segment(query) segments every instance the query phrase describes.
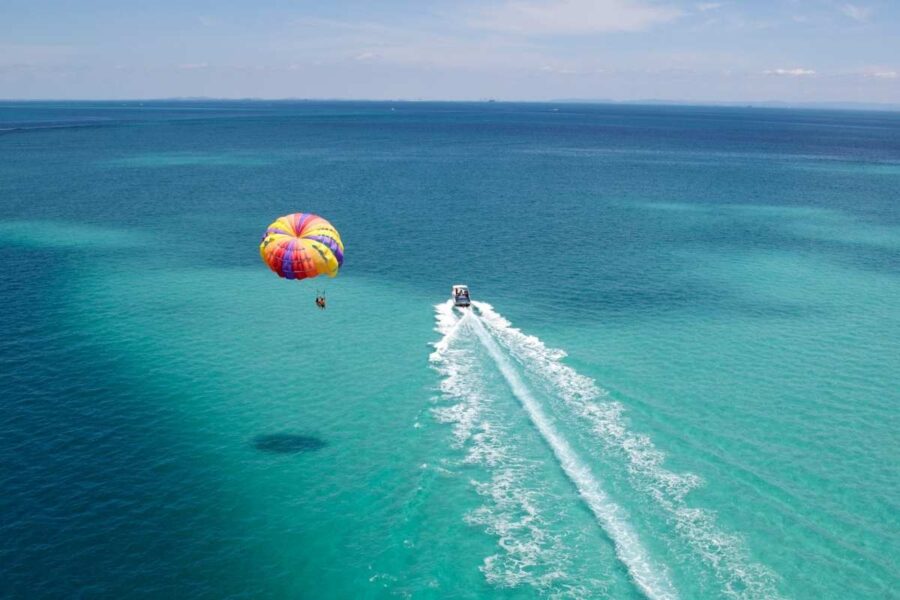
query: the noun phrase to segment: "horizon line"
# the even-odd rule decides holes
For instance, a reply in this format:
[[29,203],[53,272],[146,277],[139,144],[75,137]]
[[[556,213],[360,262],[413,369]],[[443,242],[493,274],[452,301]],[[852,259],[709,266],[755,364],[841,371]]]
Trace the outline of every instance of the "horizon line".
[[478,103],[539,104],[631,105],[683,106],[741,108],[828,108],[838,110],[857,110],[895,112],[900,110],[900,103],[839,100],[809,100],[805,101],[771,100],[746,101],[740,100],[686,100],[649,98],[628,100],[593,98],[515,99],[509,99],[486,97],[469,99],[405,98],[378,99],[370,98],[294,97],[249,97],[187,96],[168,96],[164,97],[140,97],[118,98],[87,97],[77,98],[0,98],[0,103],[17,102],[170,102],[174,101],[189,102],[211,101],[228,102],[359,102],[382,103],[396,102],[405,103],[447,103],[470,104]]

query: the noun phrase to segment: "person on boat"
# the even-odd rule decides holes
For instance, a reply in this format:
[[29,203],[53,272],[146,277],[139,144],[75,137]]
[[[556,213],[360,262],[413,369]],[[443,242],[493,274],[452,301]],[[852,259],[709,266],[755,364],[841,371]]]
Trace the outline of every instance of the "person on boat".
[[326,301],[324,296],[320,295],[318,297],[317,295],[315,302],[318,307],[323,310],[326,308]]

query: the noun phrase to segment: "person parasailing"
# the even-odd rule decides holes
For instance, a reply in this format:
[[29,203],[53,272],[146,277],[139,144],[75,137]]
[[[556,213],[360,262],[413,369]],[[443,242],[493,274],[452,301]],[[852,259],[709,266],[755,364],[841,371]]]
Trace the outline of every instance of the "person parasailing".
[[[323,275],[330,277],[337,276],[344,259],[344,249],[342,240],[336,229],[324,218],[308,213],[296,213],[280,217],[267,228],[260,242],[259,250],[263,262],[281,278],[297,281]],[[323,311],[326,307],[325,289],[321,291],[317,290],[315,302],[317,307]]]

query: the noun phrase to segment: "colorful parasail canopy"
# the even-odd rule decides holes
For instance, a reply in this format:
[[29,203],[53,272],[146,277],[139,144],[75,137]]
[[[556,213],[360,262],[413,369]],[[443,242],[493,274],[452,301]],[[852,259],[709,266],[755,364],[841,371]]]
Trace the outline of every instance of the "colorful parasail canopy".
[[337,230],[326,220],[319,216],[307,213],[295,213],[280,217],[268,227],[260,243],[260,253],[264,262],[281,277],[289,279],[299,279],[310,278],[324,274],[334,278],[343,262],[343,244]]

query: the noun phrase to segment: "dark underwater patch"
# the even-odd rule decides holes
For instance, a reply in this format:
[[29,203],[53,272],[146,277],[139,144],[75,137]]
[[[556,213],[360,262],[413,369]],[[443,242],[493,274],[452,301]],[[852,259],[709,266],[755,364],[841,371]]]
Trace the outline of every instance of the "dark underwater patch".
[[319,437],[308,435],[289,433],[276,433],[278,434],[260,435],[255,437],[252,442],[253,446],[259,451],[275,454],[292,454],[316,451],[325,447],[327,443]]

